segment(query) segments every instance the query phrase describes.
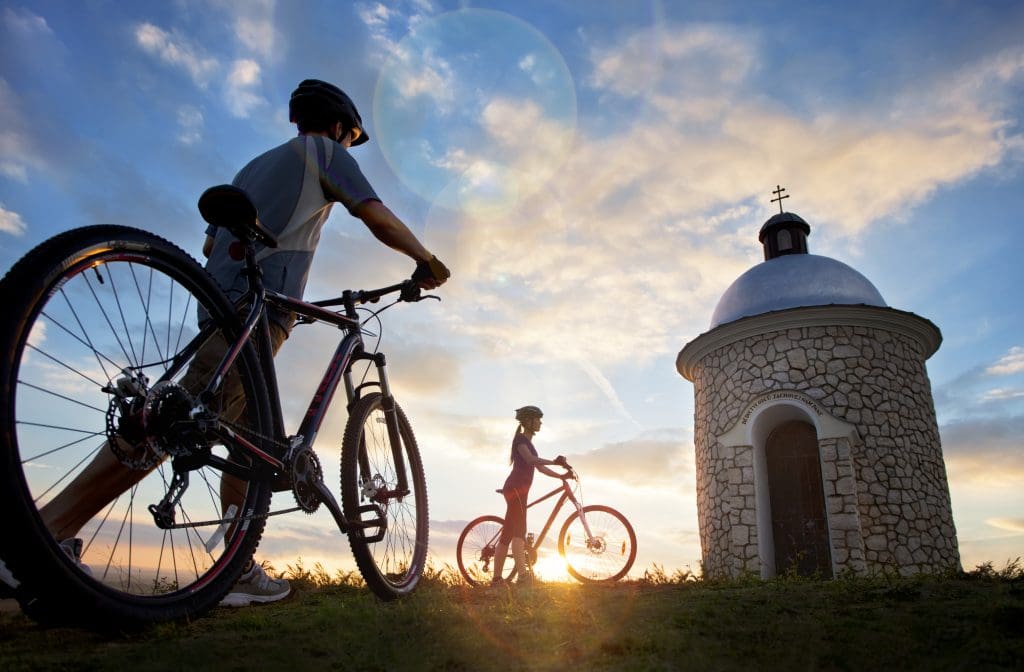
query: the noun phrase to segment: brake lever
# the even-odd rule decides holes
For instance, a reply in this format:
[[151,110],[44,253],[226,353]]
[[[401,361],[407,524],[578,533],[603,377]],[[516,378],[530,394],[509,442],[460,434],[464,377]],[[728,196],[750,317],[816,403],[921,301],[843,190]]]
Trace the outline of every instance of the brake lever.
[[441,302],[441,298],[438,296],[427,294],[421,294],[422,290],[417,284],[411,283],[401,289],[400,300],[406,302],[418,302],[427,299],[435,299]]

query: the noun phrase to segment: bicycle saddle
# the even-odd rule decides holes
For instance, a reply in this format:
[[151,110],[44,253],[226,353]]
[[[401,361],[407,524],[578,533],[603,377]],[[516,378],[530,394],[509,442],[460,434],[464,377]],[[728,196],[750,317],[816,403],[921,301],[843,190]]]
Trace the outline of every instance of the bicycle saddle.
[[278,244],[276,237],[260,223],[256,208],[243,189],[227,184],[210,187],[199,197],[198,206],[201,215],[205,221],[214,226],[226,228],[241,240],[253,240],[267,247],[276,248]]

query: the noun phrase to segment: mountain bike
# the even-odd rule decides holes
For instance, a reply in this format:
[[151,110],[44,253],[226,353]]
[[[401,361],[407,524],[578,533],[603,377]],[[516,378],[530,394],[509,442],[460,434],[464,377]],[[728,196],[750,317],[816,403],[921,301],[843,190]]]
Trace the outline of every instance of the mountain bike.
[[[198,616],[219,603],[253,556],[269,517],[299,511],[311,514],[323,505],[348,541],[366,585],[385,601],[414,591],[426,562],[428,535],[427,491],[419,450],[409,422],[390,390],[385,355],[366,345],[367,322],[395,304],[429,299],[412,280],[376,290],[346,291],[338,298],[309,303],[264,289],[256,246],[275,247],[278,241],[259,223],[254,207],[241,190],[226,185],[207,190],[198,203],[205,220],[234,234],[231,254],[244,265],[249,290],[233,304],[203,267],[173,244],[141,229],[102,225],[72,230],[42,243],[13,266],[0,283],[0,300],[7,314],[0,335],[0,502],[5,532],[0,537],[0,554],[18,583],[16,594],[26,612],[40,620],[122,626]],[[341,331],[340,339],[296,433],[286,434],[270,339],[269,310],[296,314],[298,324],[323,323]],[[104,450],[116,456],[115,472],[123,491],[81,529],[81,565],[61,547],[40,512]],[[340,504],[324,482],[322,466],[312,446],[339,385],[343,385],[349,414],[341,444]],[[244,412],[233,419],[223,412],[228,387],[242,396]],[[271,511],[271,493],[291,491],[295,504]],[[212,351],[214,363],[196,384],[193,364]],[[362,319],[363,306],[391,295],[398,299]]]
[[[574,490],[581,491],[576,471],[566,465],[566,469],[559,486],[529,503],[527,510],[554,497],[558,497],[539,535],[528,533],[526,541],[526,561],[532,567],[537,563],[539,550],[543,547],[545,539],[563,505],[569,501],[575,509],[567,518],[562,526],[557,539],[557,551],[563,557],[568,573],[581,582],[615,582],[626,575],[634,563],[637,550],[635,532],[625,516],[611,507],[600,505],[584,506]],[[462,532],[458,540],[456,553],[458,566],[462,575],[469,584],[475,586],[490,583],[494,575],[493,569],[497,546],[504,524],[503,518],[495,515],[485,515],[472,520]],[[503,565],[502,579],[511,580],[516,574],[514,561],[509,553]],[[575,484],[575,488],[569,485],[570,480]]]

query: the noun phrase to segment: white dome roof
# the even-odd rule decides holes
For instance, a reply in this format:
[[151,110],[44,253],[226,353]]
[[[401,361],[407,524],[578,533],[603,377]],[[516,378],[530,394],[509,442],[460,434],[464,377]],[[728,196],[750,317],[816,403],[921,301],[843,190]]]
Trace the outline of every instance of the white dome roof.
[[862,305],[888,307],[880,293],[868,279],[849,266],[829,257],[807,254],[790,254],[774,258],[754,266],[736,279],[719,300],[711,320],[711,329],[741,318],[790,308],[829,305]]

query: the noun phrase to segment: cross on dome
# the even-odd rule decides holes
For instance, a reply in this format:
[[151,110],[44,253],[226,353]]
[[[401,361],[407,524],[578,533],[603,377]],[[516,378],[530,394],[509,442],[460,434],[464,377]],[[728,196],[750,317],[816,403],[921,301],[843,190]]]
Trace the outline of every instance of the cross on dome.
[[784,211],[782,205],[782,200],[791,197],[788,195],[782,195],[782,192],[786,191],[786,189],[781,187],[782,186],[777,185],[777,188],[772,193],[778,196],[774,198],[769,201],[773,203],[777,201],[779,203],[780,213],[781,215]]

